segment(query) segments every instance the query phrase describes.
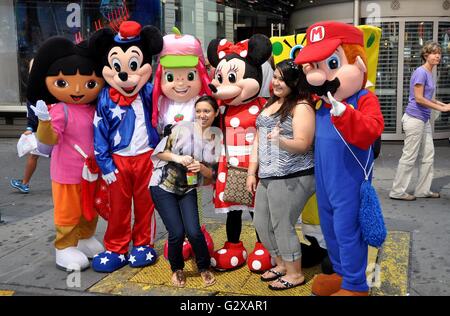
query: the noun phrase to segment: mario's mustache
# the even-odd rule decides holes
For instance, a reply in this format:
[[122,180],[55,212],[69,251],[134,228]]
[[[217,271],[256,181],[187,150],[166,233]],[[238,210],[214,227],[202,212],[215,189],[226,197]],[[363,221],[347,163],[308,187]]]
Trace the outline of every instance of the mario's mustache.
[[331,81],[326,80],[321,86],[315,86],[308,83],[308,87],[311,92],[319,96],[326,96],[329,91],[333,96],[337,90],[340,86],[340,82],[338,78],[337,77]]

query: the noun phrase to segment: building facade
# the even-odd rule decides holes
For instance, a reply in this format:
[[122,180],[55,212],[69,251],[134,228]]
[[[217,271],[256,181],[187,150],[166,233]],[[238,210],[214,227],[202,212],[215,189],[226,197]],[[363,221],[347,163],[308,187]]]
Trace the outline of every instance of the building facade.
[[159,28],[163,34],[170,33],[173,26],[177,26],[182,32],[197,36],[202,43],[205,51],[209,42],[216,38],[225,38],[236,41],[244,39],[255,33],[262,33],[270,36],[274,25],[287,24],[286,11],[295,7],[291,0],[275,6],[271,5],[269,1],[235,1],[221,0],[58,0],[1,0],[0,5],[0,68],[3,74],[0,78],[0,136],[17,136],[17,130],[10,134],[1,132],[10,129],[6,125],[21,125],[24,121],[23,117],[26,110],[25,101],[29,62],[45,40],[54,35],[64,36],[75,41],[88,38],[97,28],[106,27],[117,29],[120,22],[126,19],[138,21],[143,25],[153,25]]
[[[257,33],[277,36],[304,32],[309,25],[322,20],[334,20],[356,24],[371,24],[381,27],[382,35],[377,77],[376,92],[380,100],[385,121],[384,140],[398,140],[403,138],[401,119],[408,99],[409,81],[412,71],[421,64],[420,51],[423,44],[429,40],[439,41],[444,49],[441,63],[433,73],[437,82],[436,98],[450,103],[450,0],[387,0],[383,1],[303,0],[282,1],[260,0],[68,0],[1,0],[0,5],[0,68],[3,74],[0,78],[0,136],[3,125],[15,125],[11,113],[24,113],[27,76],[29,62],[43,41],[54,35],[61,35],[74,40],[86,38],[100,27],[108,26],[116,29],[122,19],[134,19],[144,25],[150,24],[159,27],[163,33],[169,33],[174,25],[180,28],[182,32],[195,35],[202,41],[205,50],[211,39],[224,37],[231,40],[238,41]],[[443,113],[433,121],[434,137],[438,139],[450,137],[450,114]]]
[[[308,0],[299,2],[290,18],[289,29],[290,34],[304,32],[309,25],[324,20],[334,20],[347,23],[376,25],[382,28],[382,34],[376,84],[376,92],[380,101],[385,121],[384,140],[398,140],[404,137],[402,129],[401,118],[408,101],[409,83],[411,75],[415,68],[421,65],[420,51],[424,43],[431,40],[439,42],[443,48],[441,64],[434,71],[434,77],[437,83],[436,90],[436,99],[450,104],[450,0],[433,0],[423,1],[419,0],[353,1],[332,1]],[[434,139],[448,138],[450,134],[450,113],[443,113],[432,122]],[[433,111],[436,116],[440,113]]]

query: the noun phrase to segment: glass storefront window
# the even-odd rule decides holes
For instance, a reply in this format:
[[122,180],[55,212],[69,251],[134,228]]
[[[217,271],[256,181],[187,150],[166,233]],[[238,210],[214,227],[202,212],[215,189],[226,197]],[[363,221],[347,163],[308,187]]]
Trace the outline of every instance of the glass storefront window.
[[[439,22],[438,27],[438,41],[442,48],[442,56],[440,65],[437,68],[437,80],[436,99],[446,103],[450,103],[450,22]],[[447,113],[442,113],[439,118],[435,122],[435,131],[441,131],[445,130],[448,131],[450,124],[450,115],[447,111]]]
[[0,5],[0,68],[2,72],[2,76],[0,78],[0,105],[17,105],[19,101],[18,77],[17,50],[17,42],[15,28],[13,4],[13,0],[1,0]]
[[404,58],[403,77],[403,100],[402,104],[404,112],[408,104],[410,87],[410,81],[412,74],[416,68],[420,67],[423,63],[421,56],[421,51],[425,43],[433,39],[433,22],[405,22],[404,48],[403,57]]
[[380,45],[379,59],[377,71],[376,89],[376,93],[379,99],[385,122],[384,133],[395,133],[396,129],[397,115],[397,89],[398,67],[398,54],[399,32],[399,22],[382,22],[381,25],[382,35]]
[[75,41],[88,38],[96,29],[103,27],[110,27],[116,30],[122,20],[128,19],[137,21],[143,25],[154,25],[161,28],[161,0],[100,0],[96,1],[90,0],[67,1],[49,0],[15,0],[15,11],[17,27],[17,55],[19,66],[20,90],[20,102],[24,103],[29,62],[33,57],[42,43],[51,36],[59,35]]

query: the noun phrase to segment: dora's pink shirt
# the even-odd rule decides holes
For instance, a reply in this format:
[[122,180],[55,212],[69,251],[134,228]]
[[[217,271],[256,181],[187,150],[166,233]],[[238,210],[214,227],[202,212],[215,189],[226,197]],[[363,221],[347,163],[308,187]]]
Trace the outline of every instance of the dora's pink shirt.
[[50,110],[51,122],[53,129],[58,134],[58,144],[54,146],[51,156],[50,173],[51,179],[56,182],[63,184],[81,184],[82,170],[84,163],[84,158],[75,150],[74,145],[77,144],[89,156],[93,155],[94,150],[93,143],[93,120],[96,106],[84,104],[66,104],[68,114],[66,126],[65,122],[64,103],[57,103],[52,106]]

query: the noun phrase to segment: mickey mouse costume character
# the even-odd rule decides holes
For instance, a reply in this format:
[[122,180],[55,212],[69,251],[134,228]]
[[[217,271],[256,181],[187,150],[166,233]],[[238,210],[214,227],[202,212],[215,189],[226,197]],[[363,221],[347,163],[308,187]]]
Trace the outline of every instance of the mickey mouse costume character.
[[317,23],[309,27],[306,34],[307,43],[297,56],[295,62],[302,65],[312,91],[321,98],[316,105],[315,165],[316,189],[321,227],[326,241],[328,251],[335,273],[330,275],[320,274],[314,280],[312,287],[313,294],[321,296],[368,296],[368,287],[365,274],[367,263],[368,245],[363,236],[359,219],[360,205],[360,190],[363,182],[371,179],[371,170],[361,170],[360,161],[367,166],[373,166],[373,151],[371,147],[384,130],[384,121],[377,96],[365,88],[367,77],[367,63],[363,40],[363,33],[354,26],[331,21]]
[[[98,56],[103,67],[103,76],[108,85],[101,91],[94,120],[94,138],[95,156],[104,178],[110,186],[111,198],[110,202],[111,208],[104,240],[106,251],[95,257],[92,264],[94,270],[98,272],[112,272],[128,264],[132,267],[140,267],[152,264],[156,261],[156,251],[152,248],[155,229],[154,205],[147,188],[152,174],[153,165],[150,157],[159,140],[158,133],[151,123],[152,111],[152,85],[148,82],[152,72],[151,62],[152,56],[160,52],[163,44],[162,36],[159,30],[152,26],[141,27],[139,23],[132,21],[125,21],[120,26],[118,35],[109,29],[102,29],[93,34],[89,43]],[[134,225],[131,230],[131,219],[132,201],[134,212]],[[128,257],[129,241],[133,241],[133,247]]]
[[[242,223],[242,210],[248,210],[253,217],[254,201],[252,205],[239,205],[224,201],[224,193],[228,168],[227,164],[248,168],[251,149],[256,130],[256,118],[267,100],[258,97],[262,82],[262,72],[261,65],[268,60],[272,52],[270,40],[265,36],[257,33],[248,39],[235,44],[224,39],[211,41],[208,47],[208,59],[211,65],[216,68],[215,75],[210,87],[214,97],[221,100],[221,107],[225,125],[221,127],[225,131],[226,143],[229,154],[229,162],[227,160],[224,149],[219,162],[214,200],[216,212],[221,213],[227,213],[226,229],[227,233],[227,241],[223,247],[215,252],[211,261],[214,268],[220,270],[227,270],[236,268],[245,264],[247,257],[247,252],[240,238]],[[264,247],[257,236],[257,242],[253,251],[248,258],[248,266],[251,271],[262,272],[273,267],[269,253]],[[244,186],[241,190],[246,190]]]

